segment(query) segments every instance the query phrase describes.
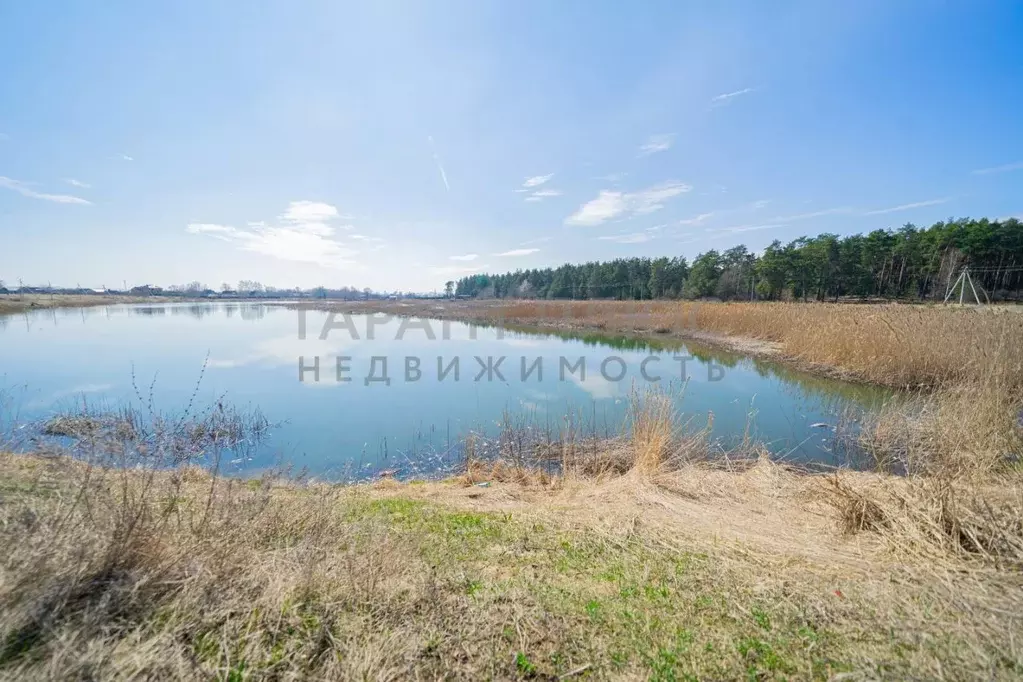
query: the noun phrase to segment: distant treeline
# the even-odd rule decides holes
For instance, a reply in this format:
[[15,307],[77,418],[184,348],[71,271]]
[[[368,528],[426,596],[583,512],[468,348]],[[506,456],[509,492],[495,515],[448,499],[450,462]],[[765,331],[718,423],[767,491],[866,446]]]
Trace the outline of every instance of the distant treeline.
[[453,286],[455,295],[471,297],[570,299],[616,298],[621,299],[688,298],[714,297],[727,300],[834,299],[846,297],[904,299],[943,299],[950,284],[967,265],[974,282],[992,300],[1019,300],[1023,283],[1023,223],[1014,218],[1000,221],[964,219],[939,222],[926,229],[907,224],[896,231],[884,230],[844,237],[827,233],[814,237],[801,237],[785,245],[776,240],[758,256],[741,244],[722,252],[713,249],[697,256],[690,264],[685,257],[632,258],[520,271],[498,275],[480,274],[459,279]]

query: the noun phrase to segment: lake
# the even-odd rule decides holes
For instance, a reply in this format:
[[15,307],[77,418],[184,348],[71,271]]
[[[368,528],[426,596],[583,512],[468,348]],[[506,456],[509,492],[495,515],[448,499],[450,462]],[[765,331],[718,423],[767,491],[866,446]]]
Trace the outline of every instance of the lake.
[[879,389],[824,379],[769,362],[694,346],[601,336],[528,333],[452,322],[301,311],[282,304],[227,303],[131,305],[37,311],[0,318],[0,388],[7,397],[7,421],[37,422],[80,405],[114,407],[153,400],[158,411],[174,414],[190,403],[208,405],[221,400],[242,408],[258,408],[274,425],[271,442],[228,466],[232,472],[254,474],[282,460],[322,477],[341,478],[386,468],[417,475],[438,468],[467,433],[495,434],[504,422],[550,434],[614,435],[622,431],[631,392],[655,386],[676,398],[681,421],[694,430],[711,424],[711,434],[724,447],[740,442],[747,429],[780,459],[846,465],[834,442],[833,428],[843,416],[877,406],[888,394]]

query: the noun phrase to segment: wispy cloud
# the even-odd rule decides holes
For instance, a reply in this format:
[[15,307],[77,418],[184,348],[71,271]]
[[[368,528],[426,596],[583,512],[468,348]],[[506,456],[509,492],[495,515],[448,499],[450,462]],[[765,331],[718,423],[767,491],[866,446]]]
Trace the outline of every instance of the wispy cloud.
[[638,156],[642,157],[666,151],[673,146],[676,135],[675,133],[651,135],[640,148]]
[[645,231],[614,235],[601,236],[596,239],[603,241],[609,241],[621,244],[632,244],[649,242],[656,237],[654,231],[650,230]]
[[63,181],[72,186],[83,189],[87,189],[91,187],[91,185],[75,179],[71,178],[67,178]]
[[950,201],[951,197],[942,198],[905,204],[886,208],[873,210],[864,212],[863,215],[878,215],[904,211],[924,207],[942,204]]
[[971,174],[978,175],[983,175],[1007,172],[1018,170],[1023,170],[1023,161],[1016,162],[993,167],[974,170]]
[[573,214],[566,219],[567,224],[586,226],[594,226],[624,214],[628,209],[628,203],[623,192],[602,190],[596,198],[584,204]]
[[548,236],[543,236],[545,237],[541,237],[521,242],[521,246],[527,246],[535,244],[545,243],[551,241],[552,237]]
[[127,161],[134,161],[133,157],[127,154],[122,153],[117,156],[122,160]]
[[467,262],[476,260],[479,254],[471,253],[470,254],[458,255],[449,256],[449,259],[455,261],[463,261]]
[[447,191],[450,191],[450,187],[446,173],[435,145],[432,135],[427,137],[431,148],[432,155],[437,167],[443,183]]
[[493,255],[500,257],[516,257],[529,255],[538,252],[539,248],[521,248],[519,249],[515,249],[495,254]]
[[747,232],[778,228],[784,225],[773,223],[770,224],[739,225],[721,228],[710,228],[705,231],[714,234],[730,234]]
[[527,178],[523,181],[522,187],[527,189],[537,187],[542,185],[549,181],[553,177],[553,173],[545,175],[540,175]]
[[850,214],[855,211],[850,207],[835,207],[806,213],[775,217],[773,220],[777,222],[785,223],[826,216],[831,215]]
[[[329,236],[334,233],[336,228],[328,223],[336,219],[347,219],[351,216],[341,216],[336,208],[332,205],[321,202],[303,200],[291,202],[285,212],[280,216],[280,220],[290,225],[298,226],[306,231],[324,236]],[[339,225],[341,229],[351,229],[351,225]]]
[[[326,203],[309,201],[296,201],[290,203],[286,211],[277,219],[278,225],[269,225],[261,222],[249,223],[246,228],[207,223],[191,223],[185,228],[188,233],[209,236],[235,245],[242,250],[258,253],[289,261],[304,262],[335,268],[354,264],[353,257],[360,253],[350,246],[332,238],[337,228],[330,223],[340,217],[336,207]],[[377,239],[358,235],[364,241]],[[350,226],[339,226],[349,230]]]
[[566,225],[594,226],[620,216],[641,215],[652,213],[663,208],[665,202],[687,192],[693,188],[687,184],[673,181],[663,183],[644,190],[626,193],[617,191],[601,190],[596,198],[580,206],[578,210],[565,220]]
[[80,197],[68,195],[43,193],[34,190],[28,184],[6,177],[0,176],[0,186],[16,192],[26,197],[58,203],[67,204],[90,205],[89,201]]
[[736,98],[756,91],[756,88],[748,87],[743,89],[731,92],[720,94],[714,97],[710,101],[713,106],[718,106],[729,103]]
[[[737,207],[717,209],[699,214],[693,217],[679,220],[677,224],[685,226],[698,226],[712,219],[727,215],[759,211],[770,204],[772,200],[762,199],[746,204]],[[773,220],[781,222],[780,217]]]
[[539,202],[546,198],[561,196],[563,191],[555,189],[543,189],[531,193],[529,196],[525,197],[524,201],[529,202]]
[[698,225],[712,218],[719,213],[715,211],[702,213],[690,218],[679,220],[677,224],[689,226]]

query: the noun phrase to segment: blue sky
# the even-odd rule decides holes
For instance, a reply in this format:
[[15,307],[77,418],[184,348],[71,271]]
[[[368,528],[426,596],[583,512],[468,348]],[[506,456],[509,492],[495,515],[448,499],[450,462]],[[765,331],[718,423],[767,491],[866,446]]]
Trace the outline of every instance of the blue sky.
[[997,218],[1023,214],[1023,3],[1015,2],[592,2],[198,2],[111,2],[3,2],[0,12],[0,278],[9,283],[105,286],[258,280],[280,286],[352,286],[428,291],[464,274],[638,255],[686,255],[741,242],[759,250],[772,241],[829,231],[843,234],[962,216]]

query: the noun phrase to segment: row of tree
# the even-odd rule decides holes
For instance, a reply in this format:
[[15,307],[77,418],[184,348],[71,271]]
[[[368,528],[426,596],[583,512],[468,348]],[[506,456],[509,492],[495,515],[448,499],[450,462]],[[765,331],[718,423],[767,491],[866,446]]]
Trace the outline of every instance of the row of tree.
[[1023,283],[1023,223],[1014,218],[1005,220],[963,219],[938,222],[926,229],[907,224],[898,230],[881,230],[843,237],[828,233],[813,237],[801,237],[785,245],[776,240],[758,256],[741,244],[722,252],[713,249],[697,256],[690,264],[685,257],[633,258],[512,272],[498,275],[477,274],[449,283],[447,290],[463,297],[586,299],[718,298],[727,300],[780,299],[827,300],[851,297],[924,300],[942,298],[963,268],[969,267],[973,282],[992,300],[1019,300]]

